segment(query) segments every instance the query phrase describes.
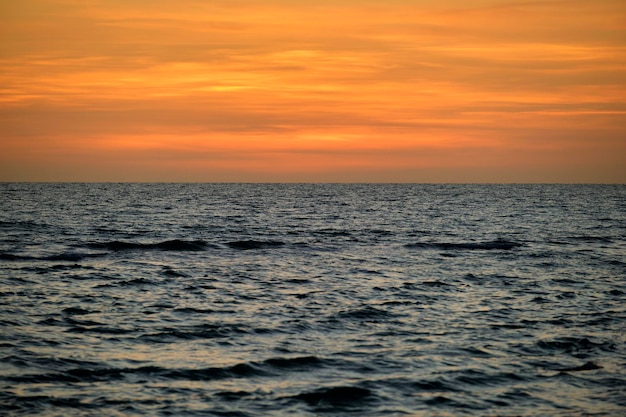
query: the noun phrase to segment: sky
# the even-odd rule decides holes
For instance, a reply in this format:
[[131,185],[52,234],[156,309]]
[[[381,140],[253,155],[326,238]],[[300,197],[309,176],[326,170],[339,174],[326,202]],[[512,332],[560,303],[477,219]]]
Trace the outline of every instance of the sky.
[[0,181],[329,182],[626,183],[626,2],[619,0],[135,0],[0,0]]

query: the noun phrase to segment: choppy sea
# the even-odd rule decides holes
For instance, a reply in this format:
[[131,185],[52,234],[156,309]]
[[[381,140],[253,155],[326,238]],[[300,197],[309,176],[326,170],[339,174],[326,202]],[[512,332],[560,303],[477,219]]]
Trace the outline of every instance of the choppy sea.
[[528,416],[626,416],[626,185],[208,184],[1,183],[0,188],[0,414],[10,416]]

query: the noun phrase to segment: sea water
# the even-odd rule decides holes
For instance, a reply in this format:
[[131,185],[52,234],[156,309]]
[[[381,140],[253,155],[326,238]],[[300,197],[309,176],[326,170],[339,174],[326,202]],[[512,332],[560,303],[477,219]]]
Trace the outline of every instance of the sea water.
[[302,416],[331,415],[382,416],[617,416],[626,413],[626,185],[202,184],[40,184],[0,183],[0,414],[14,416]]

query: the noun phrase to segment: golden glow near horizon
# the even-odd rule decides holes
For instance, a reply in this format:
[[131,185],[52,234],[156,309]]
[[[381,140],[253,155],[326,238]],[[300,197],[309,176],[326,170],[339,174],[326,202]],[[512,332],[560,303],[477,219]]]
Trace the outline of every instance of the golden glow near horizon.
[[401,0],[377,1],[217,0],[0,0],[0,181],[306,181],[397,182],[626,182],[626,4],[621,0],[514,1]]

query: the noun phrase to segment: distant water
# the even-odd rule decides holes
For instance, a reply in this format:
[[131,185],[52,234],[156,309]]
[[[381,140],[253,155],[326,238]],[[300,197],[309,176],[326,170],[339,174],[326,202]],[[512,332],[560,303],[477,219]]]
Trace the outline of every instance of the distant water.
[[331,416],[617,416],[626,413],[626,185],[291,185],[215,184],[4,184],[0,185],[0,415],[19,416]]

